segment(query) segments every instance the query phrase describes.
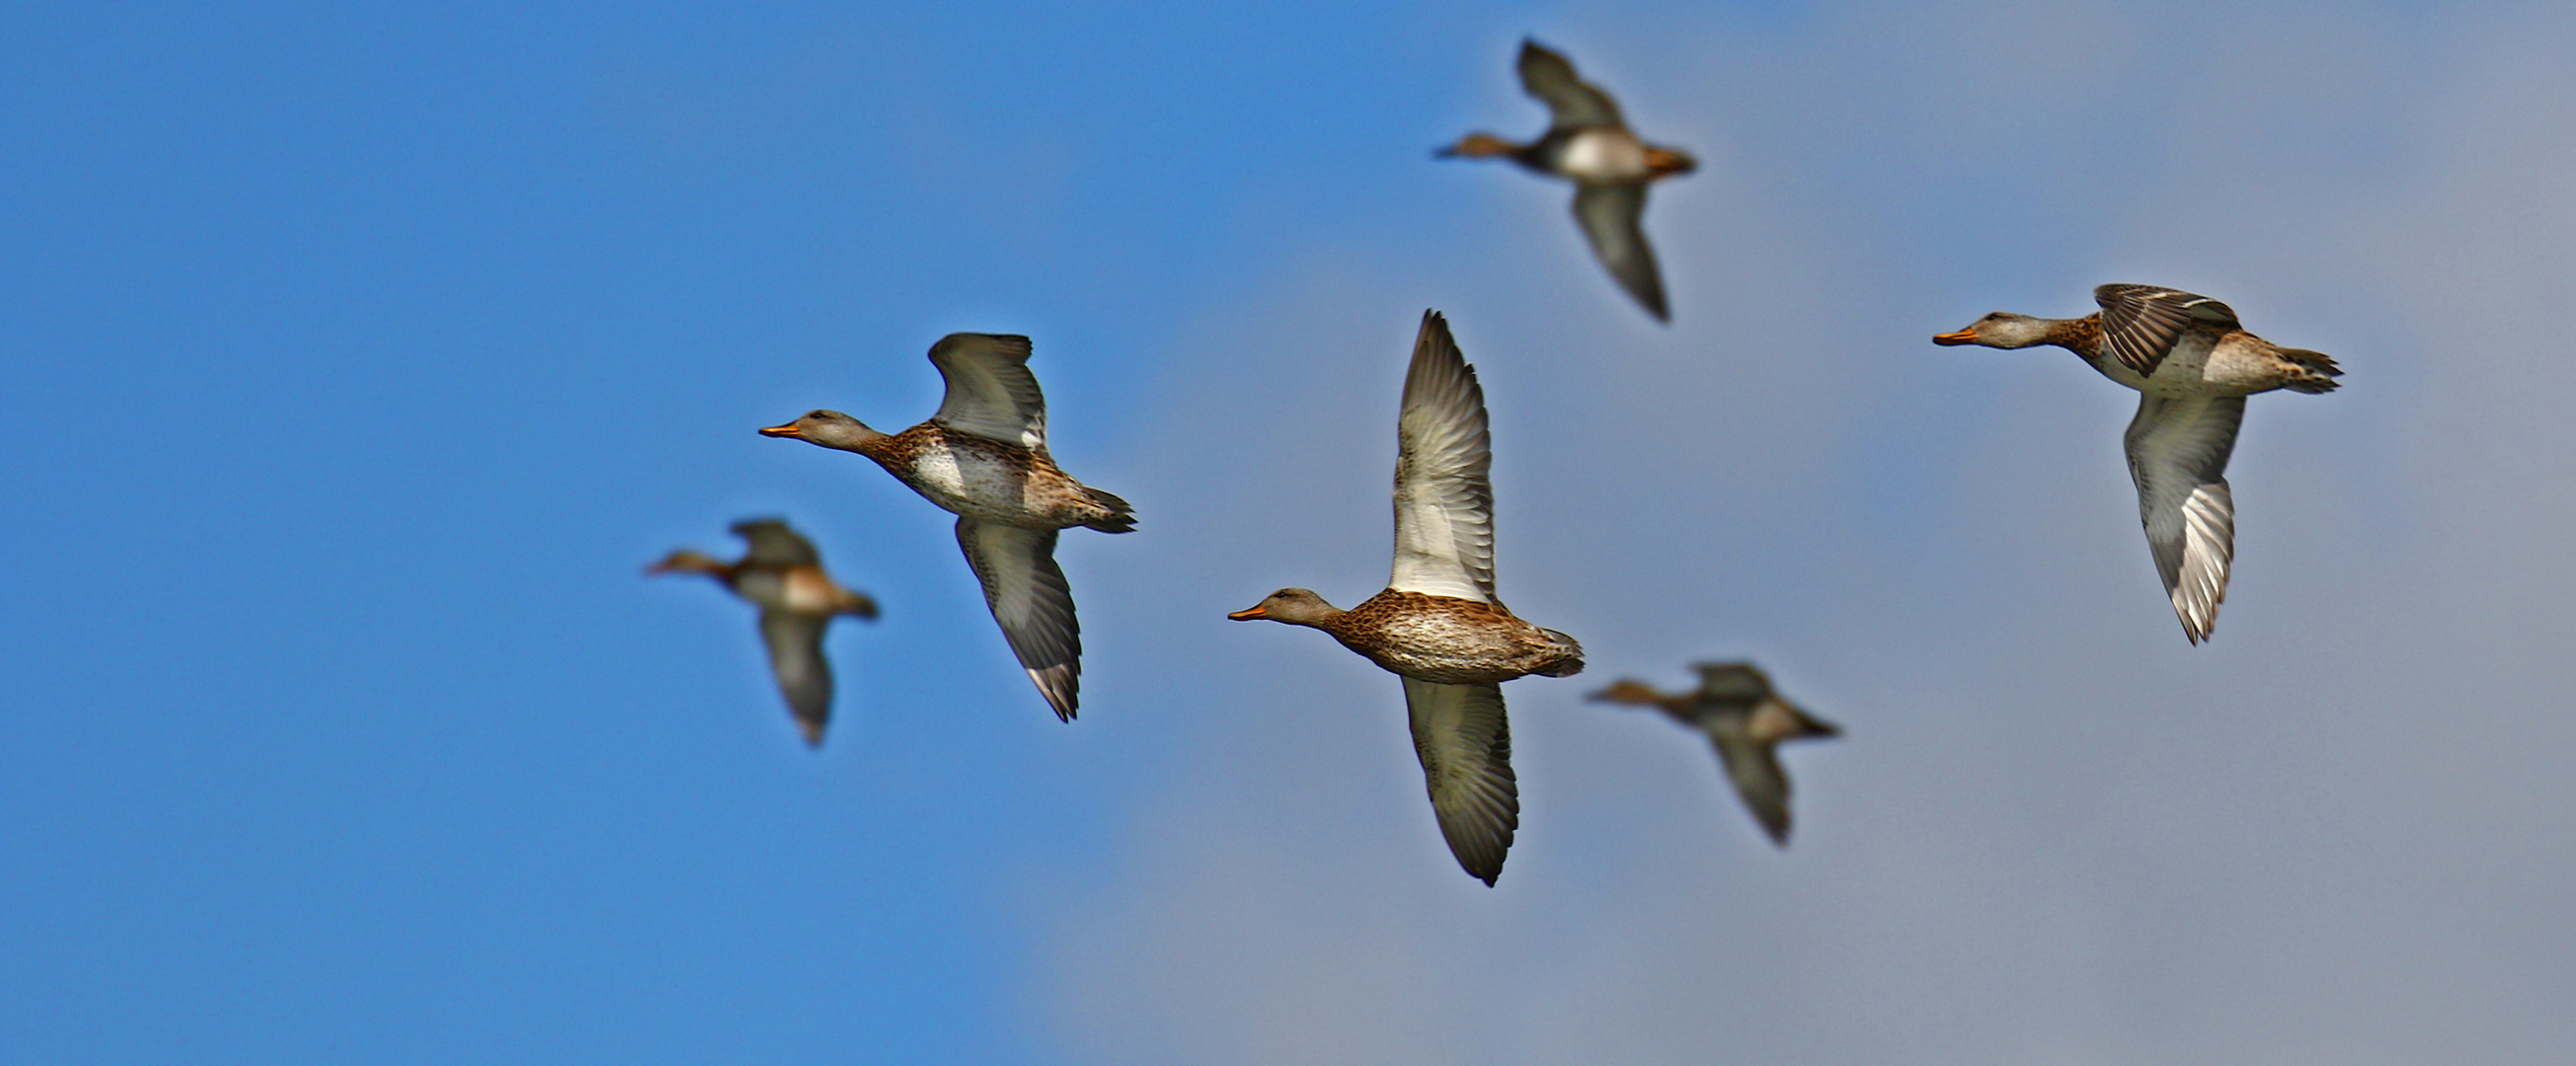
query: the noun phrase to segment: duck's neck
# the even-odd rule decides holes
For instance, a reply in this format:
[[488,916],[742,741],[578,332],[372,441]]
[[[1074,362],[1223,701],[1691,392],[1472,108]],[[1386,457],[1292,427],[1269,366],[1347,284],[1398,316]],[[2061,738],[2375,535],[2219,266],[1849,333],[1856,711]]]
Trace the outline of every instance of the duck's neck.
[[1320,611],[1291,618],[1276,618],[1285,623],[1318,629],[1338,638],[1343,637],[1348,630],[1347,621],[1352,612],[1326,604],[1321,605]]
[[2098,313],[2075,319],[2047,320],[2048,329],[2041,343],[2061,347],[2073,352],[2091,362],[2099,362],[2103,350],[2100,317]]
[[835,426],[829,436],[818,439],[813,435],[808,435],[807,440],[824,447],[856,453],[883,462],[895,435],[887,434],[852,420],[846,424]]

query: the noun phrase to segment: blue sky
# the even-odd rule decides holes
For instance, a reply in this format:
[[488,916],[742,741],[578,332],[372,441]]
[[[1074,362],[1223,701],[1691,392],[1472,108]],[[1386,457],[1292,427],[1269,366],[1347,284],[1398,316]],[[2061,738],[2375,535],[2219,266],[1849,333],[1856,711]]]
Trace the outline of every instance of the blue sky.
[[[2559,311],[2576,295],[2576,20],[2545,5],[1848,4],[931,7],[499,6],[410,15],[331,6],[15,8],[0,14],[0,351],[12,577],[0,586],[0,1057],[25,1062],[2304,1062],[2542,1062],[2576,1049],[2569,650],[2576,446]],[[1394,396],[1423,307],[1448,311],[1493,404],[1503,593],[1520,613],[1585,640],[1591,673],[1510,686],[1526,820],[1499,889],[1455,870],[1423,805],[1394,681],[1315,634],[1221,620],[1284,583],[1354,601],[1383,582]],[[1067,534],[1061,552],[1087,623],[1083,719],[1059,726],[1009,659],[937,510],[859,461],[750,432],[818,405],[901,426],[937,406],[929,343],[958,329],[1032,334],[1060,461],[1138,506],[1136,535]],[[2343,392],[2255,399],[2235,461],[2239,569],[2213,645],[2188,648],[2154,586],[2117,444],[2133,399],[2064,355],[1931,348],[1927,338],[1996,308],[2072,316],[2106,280],[2166,283],[2226,299],[2258,333],[2343,360]],[[1586,259],[1557,185],[1428,153],[1470,127],[1523,136],[1544,122],[1509,72],[1522,34],[1563,47],[1651,136],[1702,159],[1653,204],[1676,323],[1653,326]],[[804,751],[762,671],[746,606],[638,568],[674,546],[730,550],[728,521],[773,513],[797,523],[886,617],[833,632],[841,695],[829,744]],[[1614,676],[1678,685],[1690,660],[1751,655],[1847,738],[1792,750],[1800,836],[1777,854],[1725,797],[1704,747],[1660,721],[1579,701]]]

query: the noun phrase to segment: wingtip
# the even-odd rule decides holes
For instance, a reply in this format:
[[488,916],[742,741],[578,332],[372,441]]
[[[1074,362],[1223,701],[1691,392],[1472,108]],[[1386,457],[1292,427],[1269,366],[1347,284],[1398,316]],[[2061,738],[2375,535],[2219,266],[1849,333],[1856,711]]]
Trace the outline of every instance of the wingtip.
[[1457,851],[1453,846],[1453,856],[1465,872],[1488,887],[1495,887],[1508,855],[1509,842],[1507,838],[1501,852],[1489,855],[1471,855]]
[[1069,723],[1076,719],[1078,702],[1078,669],[1069,666],[1059,665],[1040,669],[1026,669],[1025,671],[1061,722]]

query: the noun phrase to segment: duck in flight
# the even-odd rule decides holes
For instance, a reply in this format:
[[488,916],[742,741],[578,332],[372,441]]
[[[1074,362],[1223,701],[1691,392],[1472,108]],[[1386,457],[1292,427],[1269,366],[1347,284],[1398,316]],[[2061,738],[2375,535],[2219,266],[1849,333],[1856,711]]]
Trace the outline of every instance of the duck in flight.
[[829,721],[834,682],[822,643],[832,619],[845,615],[873,621],[879,614],[877,604],[868,595],[840,586],[825,571],[812,543],[778,519],[755,519],[733,523],[730,530],[747,541],[748,550],[742,558],[730,564],[690,549],[679,549],[646,569],[648,574],[691,573],[710,576],[737,595],[759,607],[759,627],[777,683],[809,746],[820,747]]
[[1526,93],[1549,106],[1551,126],[1539,140],[1519,145],[1487,133],[1472,133],[1436,153],[1437,157],[1506,158],[1534,172],[1567,179],[1577,186],[1572,212],[1599,261],[1632,297],[1659,321],[1669,321],[1668,306],[1654,255],[1640,227],[1650,183],[1695,170],[1695,160],[1678,150],[1646,144],[1628,129],[1615,102],[1604,91],[1581,81],[1566,57],[1525,39],[1516,66]]
[[2194,645],[2209,638],[2230,577],[2234,534],[2232,496],[2224,474],[2250,394],[2279,389],[2319,394],[2337,389],[2341,371],[2332,358],[2319,352],[2277,346],[2246,331],[2228,305],[2187,292],[2147,285],[2108,284],[2093,291],[2101,311],[2075,319],[2047,319],[2003,312],[1989,314],[1959,331],[1934,336],[1934,343],[2014,349],[2048,344],[2073,351],[2106,377],[2143,395],[2125,437],[2126,452],[2154,562],[2187,638]]
[[1007,640],[1033,682],[1062,722],[1076,717],[1080,660],[1079,629],[1067,580],[1053,557],[1060,529],[1079,526],[1109,533],[1131,532],[1136,521],[1128,503],[1113,494],[1084,486],[1056,466],[1047,449],[1045,404],[1037,381],[1026,365],[1032,345],[1026,336],[956,333],[939,340],[928,355],[947,383],[943,404],[929,420],[897,434],[881,433],[838,411],[814,410],[788,424],[759,429],[761,435],[798,440],[867,457],[937,506],[958,515],[955,535]]
[[1402,394],[1394,491],[1395,547],[1387,588],[1346,612],[1304,588],[1284,588],[1228,618],[1315,627],[1402,680],[1414,742],[1441,832],[1463,869],[1491,886],[1497,879],[1517,826],[1519,807],[1501,682],[1530,674],[1567,677],[1582,670],[1581,647],[1571,636],[1518,619],[1495,595],[1489,423],[1480,387],[1439,313],[1428,310],[1422,322]]
[[1789,805],[1790,783],[1777,758],[1777,746],[1785,740],[1839,737],[1839,727],[1815,718],[1776,695],[1766,674],[1749,663],[1706,663],[1695,666],[1702,679],[1698,690],[1669,696],[1639,682],[1624,679],[1589,697],[1593,701],[1656,707],[1680,724],[1703,732],[1713,744],[1721,764],[1746,807],[1776,845],[1786,848],[1791,825]]

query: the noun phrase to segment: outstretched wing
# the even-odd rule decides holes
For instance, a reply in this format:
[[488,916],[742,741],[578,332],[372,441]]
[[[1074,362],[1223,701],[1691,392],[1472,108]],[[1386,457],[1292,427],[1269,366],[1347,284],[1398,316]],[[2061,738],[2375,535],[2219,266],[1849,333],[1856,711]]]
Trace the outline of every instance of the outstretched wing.
[[1749,662],[1697,663],[1694,668],[1701,675],[1701,684],[1696,694],[1699,699],[1713,702],[1752,704],[1768,697],[1773,693],[1767,676]]
[[2192,644],[2208,639],[2229,578],[2234,530],[2232,497],[2224,473],[2245,409],[2244,397],[2165,397],[2146,395],[2125,436],[2125,448],[2140,501],[2141,518],[2160,577]]
[[1669,321],[1669,312],[1654,253],[1642,231],[1641,221],[1647,198],[1647,184],[1641,183],[1579,185],[1573,204],[1574,215],[1597,258],[1623,288],[1659,321]]
[[1562,55],[1526,39],[1516,64],[1525,92],[1545,103],[1551,109],[1551,130],[1602,127],[1625,127],[1617,105],[1605,92],[1580,80],[1570,62]]
[[1041,451],[1045,447],[1046,419],[1044,399],[1037,381],[1025,364],[1032,351],[1027,336],[954,333],[937,342],[928,356],[942,374],[947,386],[943,403],[930,421],[968,434]]
[[778,610],[762,610],[758,621],[778,686],[809,745],[820,747],[829,720],[834,682],[822,645],[831,616]]
[[2150,377],[2187,328],[2196,320],[2227,329],[2239,328],[2235,313],[2223,303],[2193,294],[2154,286],[2127,284],[2108,284],[2097,287],[2093,295],[2102,309],[2101,320],[2105,343],[2118,360],[2141,375]]
[[1399,424],[1399,454],[1394,483],[1395,543],[1390,589],[1495,603],[1489,425],[1479,382],[1451,337],[1445,318],[1435,311],[1425,311],[1405,385]]
[[1074,604],[1063,572],[1052,557],[1059,531],[1033,530],[960,518],[955,529],[961,548],[980,581],[992,613],[1022,666],[1062,721],[1071,721],[1076,711],[1081,648]]
[[1775,746],[1755,742],[1745,737],[1713,732],[1711,738],[1723,768],[1744,805],[1776,845],[1785,847],[1790,830],[1789,782],[1777,759]]
[[1402,676],[1412,735],[1441,832],[1461,867],[1490,886],[1497,880],[1517,827],[1519,809],[1515,774],[1511,767],[1508,723],[1499,684],[1439,684]]
[[743,562],[783,568],[819,564],[819,554],[809,540],[786,525],[784,521],[773,519],[755,519],[736,522],[730,527],[733,532],[747,541],[748,549]]

